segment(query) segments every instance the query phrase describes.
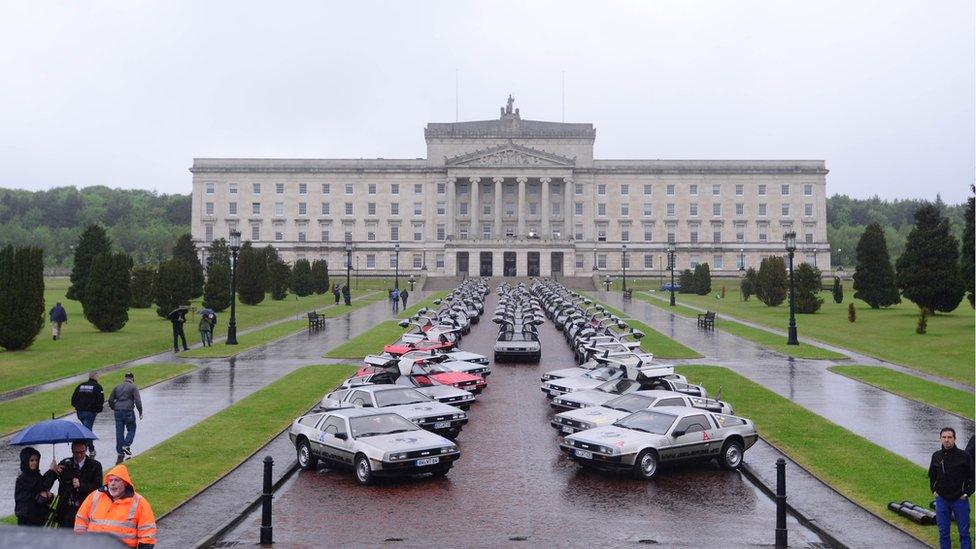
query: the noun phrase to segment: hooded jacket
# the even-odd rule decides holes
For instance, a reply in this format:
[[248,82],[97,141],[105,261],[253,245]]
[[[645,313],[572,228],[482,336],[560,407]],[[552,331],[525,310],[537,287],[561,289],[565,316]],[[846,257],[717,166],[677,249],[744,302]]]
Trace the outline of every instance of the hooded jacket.
[[20,473],[15,482],[15,515],[25,520],[29,525],[43,526],[46,521],[49,509],[49,500],[40,497],[41,491],[49,491],[57,477],[56,473],[49,470],[42,475],[39,470],[30,470],[28,462],[32,455],[40,456],[39,452],[31,447],[24,447],[20,453]]
[[[104,481],[106,485],[91,493],[82,504],[76,515],[74,529],[75,533],[102,532],[115,536],[128,546],[143,549],[152,549],[156,542],[156,527],[154,515],[149,502],[136,491],[125,465],[121,464],[114,467],[105,474]],[[119,498],[112,498],[107,486],[109,476],[118,477],[127,484]]]

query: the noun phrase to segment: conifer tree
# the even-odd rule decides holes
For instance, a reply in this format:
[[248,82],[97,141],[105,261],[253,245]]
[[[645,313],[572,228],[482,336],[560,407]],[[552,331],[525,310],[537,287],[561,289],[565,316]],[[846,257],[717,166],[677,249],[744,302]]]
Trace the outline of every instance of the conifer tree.
[[324,259],[314,261],[311,265],[311,273],[313,281],[313,286],[315,294],[323,294],[328,292],[330,288],[329,273],[327,263]]
[[203,295],[204,276],[203,267],[201,263],[194,243],[192,237],[189,233],[184,233],[178,239],[172,250],[173,259],[180,260],[186,262],[190,268],[191,276],[191,283],[190,294],[193,299]]
[[24,350],[32,344],[44,324],[44,305],[43,251],[36,247],[23,247],[15,248],[8,246],[0,250],[0,346],[9,351]]
[[680,272],[679,279],[679,293],[695,293],[695,281],[693,272],[689,269],[685,269]]
[[87,284],[88,277],[92,262],[95,256],[101,253],[109,253],[112,247],[112,243],[104,228],[96,224],[92,224],[87,227],[80,237],[74,253],[73,267],[70,277],[71,284],[66,294],[66,298],[81,301]]
[[740,289],[743,301],[748,301],[749,298],[756,293],[758,285],[758,274],[754,267],[749,267],[746,271],[744,276],[740,284]]
[[193,275],[190,265],[185,261],[173,259],[163,262],[159,265],[153,286],[154,301],[157,305],[156,312],[161,317],[166,318],[170,312],[180,306],[188,306],[192,297],[190,293]]
[[795,278],[795,300],[796,312],[806,314],[816,313],[820,308],[823,303],[823,298],[818,294],[822,289],[822,274],[820,270],[803,261],[797,268],[794,274]]
[[236,268],[237,293],[242,304],[255,305],[262,302],[265,298],[267,274],[267,267],[264,252],[253,248],[249,241],[244,243],[238,255],[238,262]]
[[844,298],[843,291],[843,287],[841,283],[840,278],[835,276],[834,279],[832,291],[833,300],[838,304],[842,303]]
[[693,276],[694,282],[694,293],[701,295],[708,295],[711,290],[711,286],[710,269],[708,263],[700,263],[695,268]]
[[132,268],[131,287],[131,295],[130,308],[149,308],[153,302],[153,284],[156,273],[155,267],[151,265],[145,265]]
[[768,306],[778,306],[786,299],[788,288],[788,280],[784,258],[777,256],[770,256],[761,261],[760,268],[758,272],[756,294],[758,299]]
[[273,300],[283,300],[288,294],[288,289],[291,278],[291,269],[288,264],[279,259],[271,264],[269,268],[269,275],[271,283],[269,291]]
[[857,246],[857,250],[855,271],[853,276],[854,298],[863,300],[874,309],[900,303],[901,299],[895,281],[895,274],[891,264],[883,231],[879,223],[872,223],[867,226],[862,234]]
[[915,211],[915,225],[907,239],[905,250],[896,262],[897,284],[905,298],[933,313],[937,311],[950,312],[958,306],[965,292],[965,285],[960,274],[958,241],[950,232],[948,220],[943,217],[936,206],[927,204]]
[[293,292],[298,296],[303,297],[312,294],[315,289],[315,282],[313,278],[312,269],[310,264],[307,259],[297,259],[291,270],[291,275],[290,286]]
[[221,312],[230,306],[231,296],[231,279],[230,268],[222,262],[216,262],[208,269],[207,278],[204,291],[203,306],[210,308],[217,312]]
[[101,332],[114,332],[120,330],[128,320],[127,312],[132,298],[131,291],[131,276],[132,260],[126,253],[103,253],[96,256],[93,261],[82,301],[84,316]]
[[968,292],[967,298],[972,306],[976,306],[976,266],[974,239],[974,211],[976,207],[976,198],[970,197],[967,202],[966,208],[964,213],[965,223],[963,234],[961,256],[960,261],[961,271],[961,275],[966,284]]
[[231,256],[227,241],[223,238],[218,238],[210,244],[207,257],[210,265],[223,264],[230,270]]

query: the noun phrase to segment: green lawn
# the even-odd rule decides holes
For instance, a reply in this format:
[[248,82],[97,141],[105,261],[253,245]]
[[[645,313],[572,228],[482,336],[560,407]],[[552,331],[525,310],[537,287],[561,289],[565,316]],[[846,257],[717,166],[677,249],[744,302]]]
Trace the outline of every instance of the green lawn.
[[[49,381],[165,351],[171,347],[172,337],[170,322],[157,316],[154,309],[129,309],[129,321],[123,329],[114,333],[101,333],[85,320],[80,303],[63,297],[69,284],[68,278],[46,278],[45,283],[45,312],[60,300],[67,310],[70,321],[63,327],[63,338],[59,341],[53,341],[50,334],[50,326],[46,323],[34,344],[24,351],[0,351],[0,393]],[[267,299],[255,306],[238,304],[236,312],[240,326],[258,326],[278,319],[301,315],[308,311],[321,309],[333,301],[331,293],[297,298],[291,295],[281,302]],[[225,333],[229,314],[229,310],[219,313],[218,336]],[[194,326],[199,319],[190,317],[186,331],[191,341],[196,341]],[[193,303],[199,308],[199,300]]]
[[398,340],[405,330],[398,325],[398,321],[389,320],[378,324],[369,330],[328,351],[324,356],[328,358],[346,358],[362,360],[365,355],[378,353],[382,352],[383,347]]
[[[848,281],[844,286],[844,301],[841,305],[834,302],[829,292],[823,292],[824,304],[818,313],[797,315],[798,330],[801,336],[818,340],[874,357],[968,384],[976,384],[976,346],[973,342],[976,315],[965,300],[952,313],[940,313],[928,319],[928,334],[920,335],[914,333],[919,311],[914,304],[906,300],[895,306],[874,310],[860,300],[854,300],[851,285]],[[741,301],[737,280],[713,280],[713,295],[724,285],[727,289],[727,298],[718,302],[711,296],[681,294],[677,297],[681,302],[711,309],[718,307],[720,313],[726,313],[741,319],[784,330],[788,321],[788,305],[785,303],[777,307],[767,307],[754,297],[746,302]],[[857,316],[855,324],[848,322],[847,309],[850,302],[855,304]]]
[[624,319],[627,324],[646,334],[641,340],[641,348],[645,351],[653,354],[655,358],[666,359],[676,359],[699,358],[703,356],[697,352],[683,345],[646,325],[639,321],[632,319]]
[[734,406],[736,413],[754,421],[762,437],[830,486],[883,519],[911,533],[933,545],[937,545],[937,530],[934,526],[924,527],[899,516],[885,508],[888,502],[910,500],[926,508],[932,498],[925,469],[899,456],[894,454],[725,368],[710,366],[682,366],[675,369],[694,382],[702,384],[712,393],[721,387],[723,398]]
[[268,386],[125,462],[139,490],[152,504],[156,518],[160,517],[191,497],[228,472],[272,439],[294,419],[316,403],[325,393],[355,371],[355,367],[347,365],[312,365],[296,370]]
[[[76,385],[72,384],[68,386],[28,395],[0,403],[0,436],[5,436],[36,422],[50,419],[52,413],[57,417],[72,413],[71,398]],[[126,370],[135,374],[137,385],[142,388],[196,369],[192,364],[173,364],[161,363],[135,366]],[[124,372],[119,370],[101,375],[100,383],[104,388],[106,399],[113,388],[122,382]]]
[[[285,337],[306,329],[308,325],[307,316],[300,319],[286,321],[244,334],[238,334],[238,345],[228,345],[220,341],[209,347],[201,347],[180,353],[180,357],[195,358],[220,358],[233,356],[280,338]],[[358,309],[385,298],[384,293],[379,291],[370,291],[370,293],[361,295],[355,299],[349,307],[343,305],[333,306],[320,310],[320,314],[325,317],[330,318],[341,315],[353,310]]]
[[[786,356],[805,359],[830,360],[839,360],[847,358],[846,356],[826,349],[801,343],[795,346],[786,344],[785,337],[736,322],[723,317],[720,309],[716,322],[716,328],[771,349]],[[696,318],[700,311],[676,303],[676,307],[670,307],[667,302],[643,293],[636,293],[635,296],[656,306],[690,318]],[[715,310],[713,303],[709,308]]]
[[974,419],[974,404],[976,397],[973,393],[955,389],[917,377],[882,367],[862,365],[831,366],[829,370],[839,374],[871,385],[886,391],[939,408],[970,419]]

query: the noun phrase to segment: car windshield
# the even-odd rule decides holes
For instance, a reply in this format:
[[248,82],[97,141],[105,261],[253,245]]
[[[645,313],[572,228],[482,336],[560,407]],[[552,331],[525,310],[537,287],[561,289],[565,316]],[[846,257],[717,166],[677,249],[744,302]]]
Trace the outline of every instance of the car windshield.
[[608,381],[598,386],[596,389],[611,394],[622,394],[633,389],[640,384],[636,381],[624,378],[619,378]]
[[664,413],[644,410],[635,412],[628,416],[617,421],[612,425],[620,427],[660,435],[666,434],[676,419],[676,416]]
[[644,395],[629,394],[617,397],[603,404],[603,406],[609,408],[620,411],[631,413],[649,408],[655,401],[655,399]]
[[621,377],[622,373],[619,368],[602,367],[591,371],[583,375],[595,380],[603,381],[607,381]]
[[382,407],[411,404],[426,402],[431,400],[412,388],[402,388],[400,389],[393,389],[381,391],[376,391],[375,396],[378,407]]
[[371,415],[362,417],[355,417],[350,419],[350,423],[351,433],[353,438],[359,438],[404,432],[421,429],[413,423],[396,414],[390,413],[388,414]]

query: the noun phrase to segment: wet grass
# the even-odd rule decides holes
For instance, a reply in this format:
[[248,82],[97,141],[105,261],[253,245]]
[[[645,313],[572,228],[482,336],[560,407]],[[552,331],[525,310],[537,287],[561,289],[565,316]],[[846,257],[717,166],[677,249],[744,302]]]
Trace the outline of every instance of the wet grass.
[[382,352],[383,347],[398,340],[405,330],[398,325],[398,321],[389,320],[378,324],[369,330],[330,350],[324,356],[328,358],[345,358],[361,360],[368,354],[376,354]]
[[[172,348],[172,335],[170,323],[156,314],[155,308],[128,310],[129,320],[122,330],[112,333],[101,333],[85,319],[80,302],[64,298],[70,281],[66,278],[45,278],[45,312],[59,300],[66,309],[70,320],[63,327],[61,340],[53,341],[50,334],[50,325],[46,322],[33,345],[22,351],[0,351],[0,393],[50,381],[165,351]],[[281,301],[266,300],[255,306],[238,304],[236,313],[240,324],[246,326],[257,326],[322,308],[332,302],[332,294],[299,297],[291,296]],[[218,331],[225,332],[230,310],[219,313]],[[188,317],[186,332],[193,339],[195,324],[200,318]],[[201,306],[198,299],[192,305]]]
[[[210,347],[201,347],[180,353],[179,357],[194,358],[220,358],[231,357],[280,338],[297,333],[308,328],[308,321],[305,315],[300,319],[286,321],[244,334],[237,334],[238,345],[229,345],[219,342]],[[372,291],[359,297],[348,307],[341,305],[337,306],[333,305],[320,310],[320,315],[329,319],[363,307],[385,298],[383,292]]]
[[190,498],[227,473],[273,439],[296,418],[317,402],[327,392],[355,371],[355,367],[347,365],[311,365],[292,372],[265,388],[244,398],[221,411],[125,462],[140,492],[150,501],[158,518]]
[[924,527],[899,516],[887,509],[888,502],[910,500],[926,508],[932,498],[925,469],[851,432],[726,368],[696,365],[676,367],[677,371],[687,376],[691,382],[703,384],[711,393],[722,387],[724,399],[735,407],[736,413],[753,420],[763,438],[827,484],[879,517],[936,546],[938,533],[934,527]]
[[974,404],[976,397],[973,393],[959,390],[901,372],[882,367],[862,365],[829,366],[828,370],[876,387],[883,390],[947,411],[972,420],[976,417],[974,413]]
[[[716,319],[716,329],[723,331],[750,341],[784,355],[796,358],[820,360],[842,360],[848,358],[844,355],[819,347],[802,343],[798,345],[786,345],[785,336],[775,334],[762,329],[752,327],[723,317],[720,309]],[[671,308],[667,302],[647,294],[634,294],[640,299],[658,307],[689,318],[696,318],[700,311],[678,304]],[[703,308],[715,309],[715,301],[712,297],[708,306],[703,304]]]
[[[28,395],[0,403],[0,436],[5,436],[34,423],[50,419],[52,414],[57,417],[75,413],[71,403],[71,397],[77,384]],[[136,383],[141,388],[175,377],[195,369],[195,365],[159,363],[135,366],[126,370],[135,374]],[[124,373],[120,370],[101,375],[100,381],[105,391],[106,400],[113,387],[122,382]],[[105,409],[110,413],[106,404]]]
[[[870,356],[971,385],[976,383],[976,348],[973,344],[973,333],[976,326],[976,315],[965,299],[952,313],[939,313],[929,318],[927,334],[915,334],[919,308],[907,300],[888,308],[872,309],[862,301],[853,299],[851,283],[847,281],[844,285],[844,301],[840,304],[834,303],[829,292],[820,293],[824,301],[819,313],[796,315],[801,336],[818,340]],[[727,285],[727,299],[721,301],[719,306],[721,311],[738,318],[779,329],[784,329],[788,320],[788,304],[770,308],[754,298],[741,302],[737,283]],[[682,294],[677,298],[684,303],[702,307],[714,308],[716,301],[713,297]],[[847,317],[848,305],[853,302],[856,308],[856,323],[850,323]]]

